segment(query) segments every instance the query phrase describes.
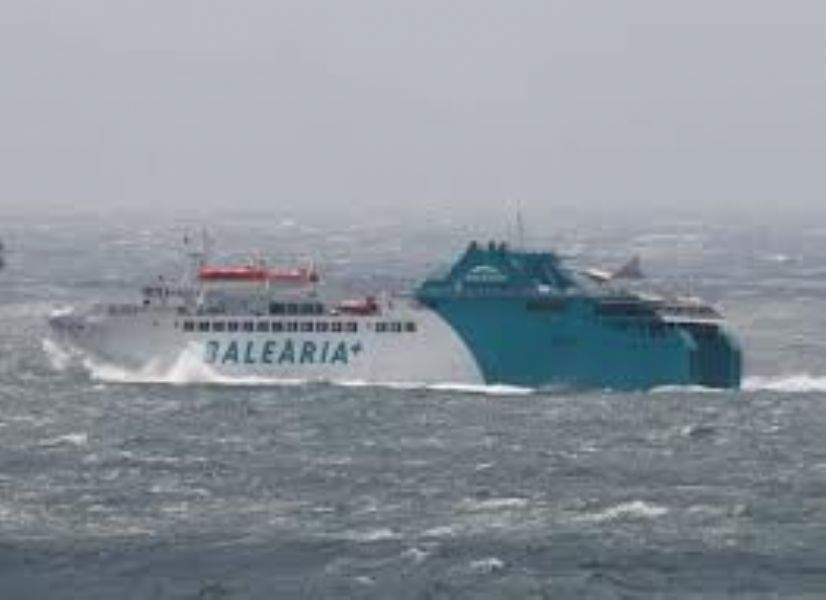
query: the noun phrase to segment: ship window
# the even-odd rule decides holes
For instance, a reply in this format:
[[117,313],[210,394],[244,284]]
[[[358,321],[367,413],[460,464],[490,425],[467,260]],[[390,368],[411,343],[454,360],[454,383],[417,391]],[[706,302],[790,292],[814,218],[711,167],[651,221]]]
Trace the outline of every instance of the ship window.
[[246,321],[244,322],[243,323],[243,330],[246,332],[250,332],[254,331],[255,327],[255,323],[252,321]]
[[285,313],[285,304],[281,303],[274,302],[269,305],[270,314],[281,315]]
[[340,322],[333,322],[331,326],[331,330],[334,332],[342,332],[342,325],[344,325]]
[[313,330],[313,323],[308,321],[306,322],[301,323],[301,331],[304,332],[312,332]]
[[227,330],[231,332],[234,332],[239,330],[239,323],[236,321],[231,321],[227,323]]
[[377,333],[381,333],[387,331],[387,324],[383,322],[377,322],[375,325],[375,330]]
[[415,332],[416,330],[416,323],[414,322],[409,322],[405,323],[405,331],[411,333]]
[[210,323],[207,321],[200,321],[198,324],[198,331],[203,332],[208,332],[210,328]]
[[259,321],[256,326],[256,330],[259,332],[267,332],[270,330],[269,323],[268,321]]
[[310,315],[317,315],[323,313],[323,308],[321,304],[315,303],[307,303],[300,306],[300,310],[301,314]]
[[216,321],[212,323],[212,331],[215,332],[223,332],[225,329],[226,324],[222,321]]
[[292,321],[293,322],[288,322],[286,325],[286,331],[290,332],[294,332],[298,331],[298,322]]
[[358,330],[358,324],[355,322],[347,322],[346,325],[346,331],[350,333],[356,333]]
[[293,303],[290,303],[286,305],[286,312],[287,314],[292,315],[298,314],[299,310],[299,308],[297,304]]
[[327,332],[329,329],[329,323],[325,322],[316,322],[315,325],[315,330],[318,332]]
[[283,331],[283,323],[280,321],[273,321],[271,324],[272,331],[275,332],[279,332]]
[[183,330],[186,331],[193,331],[194,329],[194,323],[191,321],[184,321],[183,326]]
[[396,333],[400,333],[402,330],[402,323],[400,322],[394,322],[390,325],[392,332]]
[[635,317],[650,316],[653,312],[650,307],[643,304],[624,302],[608,302],[597,305],[597,314],[606,317]]

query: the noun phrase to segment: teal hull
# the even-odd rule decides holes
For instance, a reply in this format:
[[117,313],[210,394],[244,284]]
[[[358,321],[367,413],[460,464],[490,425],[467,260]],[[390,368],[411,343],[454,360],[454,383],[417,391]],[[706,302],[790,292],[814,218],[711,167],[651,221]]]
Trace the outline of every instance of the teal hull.
[[486,382],[535,387],[556,386],[633,390],[675,385],[720,388],[738,388],[741,380],[742,358],[738,343],[718,322],[688,319],[682,320],[667,319],[649,303],[636,296],[624,296],[620,302],[608,302],[606,296],[589,294],[570,273],[563,269],[554,255],[547,253],[515,253],[500,246],[481,249],[473,244],[445,278],[427,280],[416,293],[419,301],[436,311],[458,334],[472,353]]

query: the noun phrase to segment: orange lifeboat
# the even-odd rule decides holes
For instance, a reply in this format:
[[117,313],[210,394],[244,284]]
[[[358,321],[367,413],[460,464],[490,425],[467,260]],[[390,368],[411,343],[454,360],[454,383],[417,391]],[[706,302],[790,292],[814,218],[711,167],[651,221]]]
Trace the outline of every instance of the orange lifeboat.
[[311,284],[319,281],[318,273],[312,268],[273,269],[260,266],[204,266],[199,271],[198,277],[201,282],[218,283],[265,283],[288,284]]

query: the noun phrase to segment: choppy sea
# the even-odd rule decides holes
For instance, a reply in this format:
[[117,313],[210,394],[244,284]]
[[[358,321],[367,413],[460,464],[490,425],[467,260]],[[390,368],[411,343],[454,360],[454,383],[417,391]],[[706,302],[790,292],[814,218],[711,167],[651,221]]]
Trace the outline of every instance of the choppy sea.
[[[7,264],[0,274],[0,599],[451,598],[826,598],[826,225],[769,226],[681,221],[624,225],[575,224],[547,230],[547,241],[578,264],[611,266],[638,252],[654,287],[700,294],[722,307],[745,347],[747,377],[740,392],[669,389],[629,394],[604,391],[570,393],[500,388],[410,388],[201,380],[181,369],[140,377],[70,361],[49,342],[46,319],[53,310],[104,300],[133,300],[141,283],[179,271],[181,237],[199,222],[87,216],[83,218],[20,217],[0,223]],[[266,255],[278,261],[314,260],[341,291],[406,288],[462,250],[468,237],[487,235],[447,221],[430,221],[418,227],[390,220],[356,225],[255,215],[207,223],[225,256]]]

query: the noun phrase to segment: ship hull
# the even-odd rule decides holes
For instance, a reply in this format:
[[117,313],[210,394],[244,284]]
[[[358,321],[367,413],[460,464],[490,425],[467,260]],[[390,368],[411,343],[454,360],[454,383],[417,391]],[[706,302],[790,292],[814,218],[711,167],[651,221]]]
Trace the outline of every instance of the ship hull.
[[225,377],[257,377],[281,380],[432,384],[501,384],[531,387],[559,386],[575,388],[644,389],[673,385],[737,388],[740,381],[740,351],[721,329],[704,336],[686,326],[662,326],[655,335],[649,326],[596,320],[588,303],[567,302],[565,310],[526,310],[524,300],[493,299],[444,301],[429,306],[403,303],[374,317],[332,316],[280,318],[269,316],[187,315],[161,310],[106,311],[102,313],[60,315],[50,321],[56,336],[96,360],[141,372],[166,373],[182,360],[199,365],[203,372]]
[[[485,380],[472,355],[457,334],[434,312],[410,307],[393,311],[374,319],[338,317],[277,320],[268,317],[232,316],[180,316],[148,311],[128,316],[63,315],[52,319],[51,324],[58,341],[72,346],[95,360],[137,371],[163,373],[183,360],[197,363],[207,372],[226,377],[259,377],[277,380],[326,381],[354,381],[392,383],[441,383],[482,384]],[[237,331],[226,331],[228,324],[237,324]],[[214,331],[215,323],[220,323],[222,331]],[[193,331],[184,330],[190,323]],[[248,323],[252,331],[243,330]]]

